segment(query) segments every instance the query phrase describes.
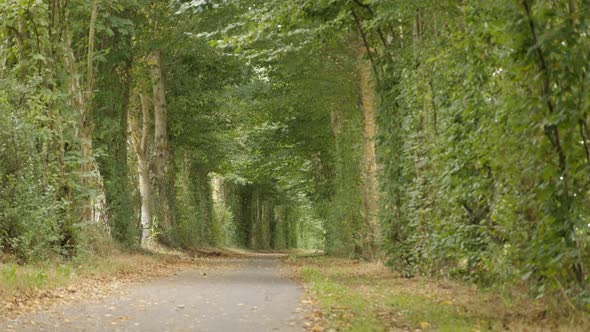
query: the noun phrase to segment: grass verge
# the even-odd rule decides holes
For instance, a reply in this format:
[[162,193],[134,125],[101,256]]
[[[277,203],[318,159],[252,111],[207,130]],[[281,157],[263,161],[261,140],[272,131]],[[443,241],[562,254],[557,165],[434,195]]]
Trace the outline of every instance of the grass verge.
[[567,318],[551,316],[548,312],[546,303],[528,298],[524,295],[508,299],[490,291],[483,291],[469,284],[445,280],[439,280],[424,278],[403,278],[380,264],[325,257],[302,257],[290,256],[284,263],[295,271],[304,286],[316,308],[315,312],[310,315],[309,330],[314,331],[512,331],[590,331],[590,326],[587,317],[576,316]]

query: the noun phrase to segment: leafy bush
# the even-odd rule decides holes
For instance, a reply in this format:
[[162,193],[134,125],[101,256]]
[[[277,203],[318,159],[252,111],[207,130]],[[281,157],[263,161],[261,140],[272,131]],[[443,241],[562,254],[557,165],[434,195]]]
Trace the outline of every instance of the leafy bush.
[[[5,80],[0,86],[0,255],[14,255],[19,261],[42,260],[61,253],[64,237],[62,231],[62,212],[65,207],[64,203],[58,200],[58,183],[52,173],[52,165],[43,160],[44,145],[48,142],[47,132],[38,127],[44,125],[41,113],[42,96],[33,93],[35,85],[28,86]],[[5,87],[11,85],[10,90]]]

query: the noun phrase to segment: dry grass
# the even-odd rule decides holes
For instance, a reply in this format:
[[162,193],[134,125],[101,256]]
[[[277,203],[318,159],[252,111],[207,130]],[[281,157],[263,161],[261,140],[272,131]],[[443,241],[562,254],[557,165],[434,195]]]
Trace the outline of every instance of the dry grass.
[[454,281],[423,278],[404,279],[381,264],[360,262],[344,259],[321,257],[296,258],[292,257],[284,262],[298,274],[319,309],[313,315],[310,327],[313,331],[332,330],[369,331],[404,331],[427,330],[456,331],[590,331],[590,323],[585,315],[578,314],[567,317],[552,314],[548,303],[531,299],[522,293],[514,292],[514,296],[509,299],[491,291],[482,291],[472,285]]

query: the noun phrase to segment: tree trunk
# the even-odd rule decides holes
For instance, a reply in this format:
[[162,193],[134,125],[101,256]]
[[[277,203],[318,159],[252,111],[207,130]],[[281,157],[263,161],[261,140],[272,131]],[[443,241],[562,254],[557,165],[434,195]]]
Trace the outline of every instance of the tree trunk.
[[173,174],[170,174],[171,170],[171,156],[167,128],[167,107],[164,84],[161,65],[161,51],[155,50],[150,53],[149,60],[154,100],[154,105],[155,115],[154,119],[155,127],[155,146],[156,152],[155,163],[155,176],[158,199],[158,208],[159,220],[161,224],[165,229],[170,227],[173,223],[173,212],[171,195],[173,195]]
[[363,206],[363,216],[366,228],[366,240],[364,245],[363,254],[368,260],[374,260],[378,258],[378,254],[380,238],[380,233],[378,222],[379,201],[377,175],[377,168],[375,138],[376,132],[375,93],[372,83],[372,70],[371,65],[364,60],[361,60],[360,71],[359,75],[360,81],[361,106],[363,115],[363,148],[362,152]]
[[149,246],[151,242],[151,221],[152,217],[151,212],[151,187],[149,179],[149,165],[148,161],[144,158],[140,159],[138,155],[139,181],[139,189],[141,197],[141,219],[142,235],[141,242],[143,246]]
[[141,242],[142,246],[147,246],[151,245],[152,239],[151,235],[152,223],[152,211],[151,190],[149,162],[150,113],[149,106],[145,97],[140,94],[142,119],[142,128],[140,132],[137,119],[133,119],[129,122],[131,129],[132,140],[138,163],[139,188],[141,199],[141,223],[142,233]]
[[86,87],[83,87],[79,77],[81,76],[76,69],[76,60],[71,45],[71,38],[65,32],[66,46],[66,55],[64,58],[67,70],[70,76],[70,91],[72,94],[72,105],[79,113],[79,125],[77,135],[81,145],[81,183],[83,188],[96,191],[95,195],[89,197],[85,203],[82,211],[81,218],[83,222],[98,223],[107,223],[107,219],[105,211],[106,205],[106,197],[102,180],[98,167],[94,159],[94,154],[92,146],[92,135],[91,102],[93,95],[94,69],[94,40],[98,10],[97,2],[94,0],[91,15],[91,19],[89,27],[89,35],[87,61],[86,83]]

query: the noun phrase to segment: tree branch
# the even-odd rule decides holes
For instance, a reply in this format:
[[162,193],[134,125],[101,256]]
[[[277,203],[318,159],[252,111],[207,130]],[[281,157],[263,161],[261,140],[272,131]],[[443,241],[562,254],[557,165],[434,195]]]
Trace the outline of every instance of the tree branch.
[[351,12],[353,16],[357,26],[366,50],[367,54],[372,66],[373,70],[375,74],[375,78],[377,81],[377,83],[380,83],[380,79],[377,65],[372,55],[370,45],[364,30],[363,31],[362,25],[360,19],[356,13],[354,9],[352,9]]

